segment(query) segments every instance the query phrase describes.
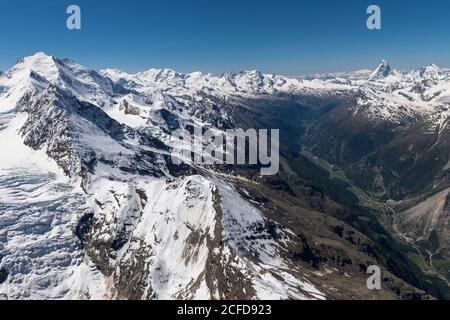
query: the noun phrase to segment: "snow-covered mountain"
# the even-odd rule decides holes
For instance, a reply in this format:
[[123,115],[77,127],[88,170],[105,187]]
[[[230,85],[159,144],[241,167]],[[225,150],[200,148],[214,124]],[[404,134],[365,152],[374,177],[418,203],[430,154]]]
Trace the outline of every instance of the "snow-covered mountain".
[[[298,231],[280,222],[286,214],[273,198],[270,202],[248,190],[264,185],[244,169],[231,170],[191,164],[175,165],[170,155],[174,144],[170,133],[179,128],[209,127],[219,131],[238,125],[235,108],[245,108],[247,100],[291,97],[326,98],[358,98],[355,111],[392,120],[401,112],[435,116],[438,109],[450,102],[449,71],[433,66],[407,73],[393,72],[385,61],[372,75],[362,72],[331,78],[291,78],[252,71],[219,75],[195,73],[183,74],[167,69],[142,72],[133,75],[114,69],[97,72],[68,60],[37,53],[33,56],[19,59],[14,67],[0,76],[0,250],[0,295],[8,299],[39,298],[188,299],[266,299],[320,299],[352,296],[354,290],[345,283],[352,276],[356,286],[365,287],[363,266],[378,257],[371,252],[373,244],[366,236],[331,217],[315,211],[314,216],[327,230],[318,232],[318,226],[299,224]],[[391,298],[401,282],[402,293],[423,296],[421,292],[389,273],[390,286],[382,292]],[[343,229],[359,241],[351,244],[342,236]],[[308,216],[312,210],[326,210],[308,200]],[[332,200],[324,197],[321,201],[334,208]],[[326,280],[331,273],[341,280]],[[367,298],[374,293],[359,293]],[[331,224],[339,224],[338,232]]]
[[132,75],[124,72],[112,69],[101,71],[102,75],[106,76],[128,88],[132,88],[142,92],[158,91],[162,89],[174,95],[193,95],[203,91],[220,96],[236,95],[241,96],[270,95],[281,95],[285,94],[326,96],[341,95],[348,95],[356,98],[357,102],[354,108],[355,114],[360,113],[376,121],[402,122],[406,120],[410,121],[418,116],[432,117],[438,124],[443,107],[448,107],[450,100],[450,70],[431,65],[407,72],[401,72],[391,68],[387,61],[382,60],[379,66],[371,74],[367,69],[355,72],[320,75],[309,77],[290,78],[271,74],[263,74],[257,71],[251,71],[218,75],[204,74],[197,72],[186,74],[178,73],[169,69],[159,70],[154,69]]
[[395,74],[389,65],[387,61],[383,60],[382,60],[380,64],[374,72],[370,75],[369,79],[370,81],[383,80],[390,76]]
[[[109,297],[114,298],[224,298],[227,286],[238,285],[244,290],[235,293],[236,297],[323,298],[323,294],[305,279],[283,259],[287,248],[300,241],[293,233],[263,217],[259,210],[243,199],[231,185],[219,179],[206,179],[196,172],[197,168],[172,167],[164,128],[149,124],[152,112],[161,107],[158,101],[147,103],[149,97],[132,92],[93,71],[66,60],[61,60],[40,53],[20,60],[2,79],[2,151],[13,154],[16,144],[31,147],[19,155],[6,156],[1,163],[3,188],[2,193],[2,265],[10,274],[0,291],[9,298]],[[66,239],[72,229],[77,232],[88,258],[84,259],[74,245],[55,250],[67,241],[75,244],[75,239]],[[68,266],[63,275],[41,274],[40,264],[50,268],[64,268],[60,263]],[[60,216],[53,216],[48,203],[57,200],[65,203]],[[51,181],[53,176],[61,176],[61,170],[66,175],[62,184]],[[71,181],[75,181],[75,189],[61,198]],[[35,161],[45,164],[48,160],[53,164],[41,167],[33,165]],[[99,272],[92,268],[94,263],[105,277],[99,282]],[[142,108],[149,114],[148,118],[138,116]],[[271,225],[272,234],[266,234],[265,225]],[[30,265],[19,266],[34,255]],[[227,283],[219,286],[220,277],[226,277]],[[155,76],[156,81],[168,74],[164,73]],[[180,175],[183,170],[192,172],[187,176]],[[85,225],[70,225],[81,220]],[[30,253],[31,247],[37,247],[34,253]],[[271,274],[277,270],[278,279]],[[21,252],[19,245],[28,248]]]

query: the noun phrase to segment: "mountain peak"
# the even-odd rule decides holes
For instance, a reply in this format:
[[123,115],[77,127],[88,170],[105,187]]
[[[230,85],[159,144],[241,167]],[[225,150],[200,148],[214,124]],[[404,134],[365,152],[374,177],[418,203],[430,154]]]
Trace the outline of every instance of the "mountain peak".
[[58,73],[58,63],[54,57],[48,55],[43,52],[38,52],[33,55],[25,57],[19,58],[16,63],[8,72],[11,77],[15,76],[20,78],[24,76],[26,77],[30,75],[32,71],[38,74],[49,81],[54,79]]
[[49,55],[42,51],[38,51],[40,52],[37,52],[31,56],[29,57],[42,58],[51,58],[54,56],[50,55]]
[[32,55],[19,58],[16,62],[16,65],[21,64],[28,64],[41,61],[52,61],[54,60],[53,56],[47,54],[43,52],[36,52],[36,53]]
[[371,75],[369,78],[369,80],[379,80],[387,77],[393,73],[393,72],[389,64],[386,60],[382,59],[379,65]]
[[432,63],[423,67],[413,70],[414,71],[432,72],[436,72],[440,71],[440,69],[436,64]]

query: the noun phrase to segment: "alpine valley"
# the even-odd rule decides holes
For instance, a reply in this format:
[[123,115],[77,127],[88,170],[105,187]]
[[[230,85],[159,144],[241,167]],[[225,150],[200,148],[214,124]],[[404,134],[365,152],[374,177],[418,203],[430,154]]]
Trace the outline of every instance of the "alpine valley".
[[[375,71],[362,71],[291,78],[252,71],[216,75],[197,73],[182,74],[168,69],[153,69],[135,74],[109,69],[97,72],[69,60],[38,53],[21,59],[8,71],[0,75],[0,299],[22,299],[450,299],[450,70],[431,65],[407,72],[396,71],[384,60]],[[222,132],[231,128],[280,129],[280,170],[275,176],[260,176],[260,165],[222,165],[174,164],[170,152],[181,143],[171,137],[171,133],[181,128],[191,132],[200,127]],[[377,264],[382,270],[382,290],[368,290],[366,269]]]

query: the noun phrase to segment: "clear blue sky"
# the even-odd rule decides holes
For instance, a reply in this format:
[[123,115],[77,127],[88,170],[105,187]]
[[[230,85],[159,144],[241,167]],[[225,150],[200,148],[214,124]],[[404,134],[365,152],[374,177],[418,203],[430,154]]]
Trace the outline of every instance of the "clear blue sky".
[[[182,72],[198,70],[215,73],[248,69],[258,69],[265,72],[291,75],[350,70],[376,66],[381,58],[387,59],[394,68],[407,69],[431,63],[450,67],[450,0],[417,1],[413,0],[290,0],[127,0],[0,0],[0,70],[5,70],[15,63],[16,58],[40,51],[61,57],[68,57],[82,64],[98,69],[108,67],[114,67],[133,72],[154,67],[169,67]],[[69,4],[78,4],[82,10],[82,31],[70,31],[66,29],[66,9]],[[366,7],[371,4],[378,4],[382,9],[382,31],[369,31],[366,27]]]

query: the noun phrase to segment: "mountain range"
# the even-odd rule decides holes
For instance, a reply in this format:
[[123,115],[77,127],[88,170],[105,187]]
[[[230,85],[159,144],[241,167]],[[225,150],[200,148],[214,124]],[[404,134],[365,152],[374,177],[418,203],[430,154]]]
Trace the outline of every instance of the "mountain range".
[[[6,299],[450,299],[450,232],[449,227],[450,195],[450,131],[447,127],[450,104],[450,70],[431,65],[407,72],[394,71],[384,59],[376,70],[292,78],[253,71],[215,75],[197,72],[185,74],[168,69],[153,69],[135,74],[113,69],[96,71],[69,60],[38,53],[18,60],[11,69],[0,75],[0,275],[0,297]],[[280,171],[275,176],[259,176],[259,165],[206,165],[173,163],[172,150],[180,145],[171,136],[176,129],[192,132],[200,127],[222,132],[231,128],[280,129]],[[368,290],[366,268],[376,264],[382,268],[382,290]]]

